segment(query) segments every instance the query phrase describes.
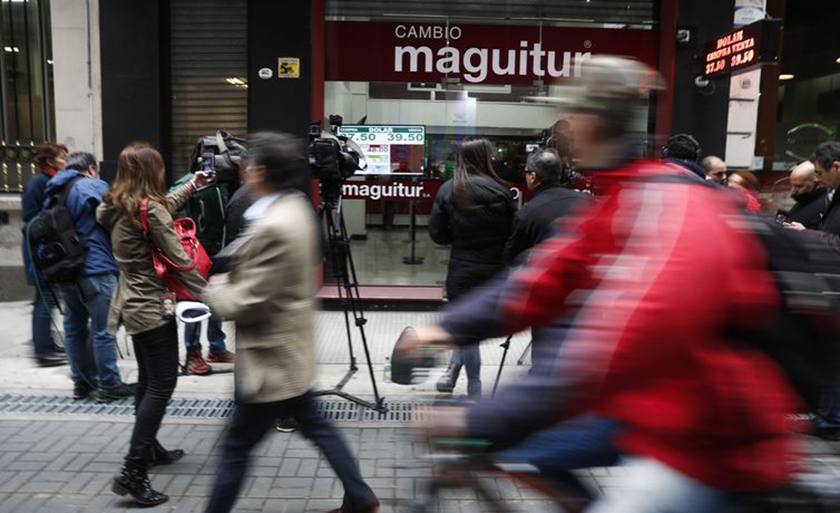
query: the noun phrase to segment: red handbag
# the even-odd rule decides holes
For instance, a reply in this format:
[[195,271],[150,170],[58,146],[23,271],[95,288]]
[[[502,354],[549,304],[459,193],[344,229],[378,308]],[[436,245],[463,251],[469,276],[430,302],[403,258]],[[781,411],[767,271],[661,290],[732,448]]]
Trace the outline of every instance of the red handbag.
[[181,272],[187,272],[195,269],[202,277],[207,278],[212,266],[212,262],[205,250],[195,236],[196,228],[194,221],[189,218],[181,218],[173,221],[173,228],[180,241],[185,252],[191,261],[189,265],[179,266],[166,257],[156,246],[149,236],[148,213],[148,198],[142,198],[140,208],[140,219],[143,231],[151,246],[153,263],[157,277],[162,280],[169,290],[175,294],[177,301],[196,301],[195,295],[181,282],[176,273]]

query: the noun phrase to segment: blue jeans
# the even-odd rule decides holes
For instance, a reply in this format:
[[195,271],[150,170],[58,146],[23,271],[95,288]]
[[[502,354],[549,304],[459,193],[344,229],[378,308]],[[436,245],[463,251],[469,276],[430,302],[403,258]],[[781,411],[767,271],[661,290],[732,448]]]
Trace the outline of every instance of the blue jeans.
[[825,429],[840,429],[840,380],[839,378],[833,389],[823,396],[819,410],[815,414],[814,422],[819,427]]
[[[87,382],[92,385],[97,384],[101,387],[108,388],[119,386],[122,382],[117,364],[117,347],[115,338],[107,332],[107,322],[111,299],[116,285],[116,276],[111,274],[84,277],[72,282],[62,283],[61,288],[65,305],[64,324],[66,350],[71,366],[71,378],[74,383]],[[87,345],[90,336],[91,346]]]
[[[218,355],[224,354],[227,349],[225,344],[226,336],[222,328],[222,320],[214,315],[207,320],[207,336],[210,348],[209,349],[211,354]],[[195,323],[186,323],[184,330],[185,345],[187,353],[201,350],[200,335],[201,322]]]
[[[456,367],[453,371],[453,376],[457,376],[462,366],[466,367],[466,371],[468,382],[467,387],[469,396],[482,396],[481,373],[481,357],[479,345],[472,345],[459,348],[453,351],[450,364]],[[454,384],[457,379],[453,379],[453,386]]]
[[519,462],[527,462],[537,467],[544,479],[555,482],[591,498],[588,490],[581,485],[571,470],[597,467],[614,466],[619,462],[620,454],[614,443],[614,439],[620,428],[619,423],[614,420],[593,415],[585,415],[567,421],[535,434],[518,445],[499,453],[495,459]]
[[[33,302],[32,321],[32,335],[35,357],[39,358],[47,356],[51,354],[55,351],[55,343],[53,337],[53,313],[56,307],[54,297],[46,287],[46,284],[42,284],[43,296],[36,286],[36,294]],[[60,293],[56,288],[55,292]]]

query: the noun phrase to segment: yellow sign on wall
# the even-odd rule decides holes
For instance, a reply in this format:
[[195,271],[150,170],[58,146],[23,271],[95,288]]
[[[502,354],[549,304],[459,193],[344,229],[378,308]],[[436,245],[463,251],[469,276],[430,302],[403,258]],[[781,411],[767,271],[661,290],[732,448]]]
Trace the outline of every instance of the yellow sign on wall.
[[300,58],[279,57],[278,60],[278,71],[277,78],[300,78]]

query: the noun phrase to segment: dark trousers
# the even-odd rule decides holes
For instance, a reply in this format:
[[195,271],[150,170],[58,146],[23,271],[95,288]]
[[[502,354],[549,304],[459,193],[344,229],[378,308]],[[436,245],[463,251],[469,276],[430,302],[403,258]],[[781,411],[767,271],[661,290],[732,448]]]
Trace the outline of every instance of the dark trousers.
[[249,455],[254,446],[258,444],[279,417],[292,417],[297,420],[301,434],[320,448],[344,486],[345,493],[342,507],[350,511],[368,508],[376,500],[373,492],[364,481],[349,449],[332,424],[318,414],[315,400],[311,393],[307,393],[289,400],[267,403],[245,403],[237,400],[235,412],[224,439],[221,460],[212,494],[206,509],[206,513],[218,513],[231,511],[242,484],[249,459]]
[[[33,302],[32,321],[32,337],[34,348],[35,357],[39,358],[47,356],[55,352],[56,346],[53,337],[53,313],[56,308],[55,300],[53,295],[47,287],[45,283],[40,290],[36,287],[36,294]],[[57,287],[54,292],[59,293]]]
[[135,424],[133,429],[127,461],[137,465],[145,465],[146,458],[156,438],[167,404],[173,393],[177,382],[178,368],[178,335],[175,321],[160,327],[134,335],[132,338],[139,369],[139,375],[135,395]]

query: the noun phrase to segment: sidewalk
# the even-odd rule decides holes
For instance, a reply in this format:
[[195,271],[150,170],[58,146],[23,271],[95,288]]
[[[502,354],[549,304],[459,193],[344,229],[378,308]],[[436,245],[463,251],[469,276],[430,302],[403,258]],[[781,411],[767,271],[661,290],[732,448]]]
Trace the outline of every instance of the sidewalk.
[[[130,503],[110,492],[109,483],[122,462],[133,422],[130,412],[112,415],[100,414],[75,415],[0,413],[0,513],[105,512],[137,511]],[[339,506],[343,490],[326,462],[300,435],[271,432],[256,450],[236,511],[285,513],[324,512]],[[369,421],[336,423],[360,462],[361,471],[383,503],[382,513],[402,512],[417,495],[430,471],[425,445],[414,438],[410,422]],[[174,465],[153,469],[151,476],[154,486],[172,497],[170,502],[152,511],[202,512],[216,471],[219,439],[226,420],[167,415],[158,437],[166,447],[184,449],[188,456]],[[0,343],[0,393],[63,397],[71,393],[67,367],[39,369],[30,358],[28,303],[0,303],[0,326],[4,327]],[[398,409],[401,404],[423,401],[438,395],[427,388],[419,390],[383,382],[382,366],[404,326],[432,323],[437,314],[409,312],[370,312],[366,329],[379,392]],[[319,365],[318,388],[329,388],[340,380],[347,368],[348,352],[342,312],[319,312],[316,319],[317,357]],[[229,366],[216,366],[221,371],[209,377],[181,376],[174,397],[229,399],[232,393],[232,374]],[[532,491],[503,478],[488,478],[493,493],[514,511],[533,512],[554,511],[553,505]],[[808,463],[833,483],[840,483],[840,445],[807,439],[806,443],[814,455]],[[582,478],[595,493],[617,494],[634,476],[619,468],[597,468],[581,471]],[[467,490],[456,490],[445,495],[442,512],[479,513],[489,507]],[[372,388],[357,330],[353,329],[354,345],[360,369],[344,389],[370,400]],[[484,390],[489,394],[503,352],[496,341],[482,345]],[[526,333],[514,337],[503,379],[507,381],[527,370],[527,365],[516,366],[515,362],[529,341]],[[134,382],[137,370],[132,355],[119,362],[125,380]],[[235,349],[233,325],[224,326]],[[330,399],[342,407],[349,403],[339,398]],[[464,378],[455,393],[465,393]],[[124,335],[119,335],[119,346],[125,351]]]
[[[67,366],[43,369],[38,367],[31,357],[31,337],[30,304],[26,302],[0,302],[0,324],[3,328],[0,343],[0,391],[36,390],[70,394],[72,387]],[[424,386],[415,388],[386,383],[383,378],[383,365],[399,335],[405,327],[434,323],[438,314],[426,312],[367,312],[365,330],[380,395],[392,398],[407,398],[428,395],[432,380]],[[316,359],[319,366],[316,389],[330,388],[341,380],[349,367],[349,353],[343,312],[324,311],[316,313]],[[180,376],[175,396],[231,397],[233,389],[232,365],[212,364],[215,374],[208,376]],[[354,352],[360,369],[345,387],[345,391],[355,395],[370,396],[373,392],[360,335],[350,318]],[[485,393],[490,394],[502,355],[501,340],[484,343],[481,350],[483,361],[482,376]],[[530,359],[526,358],[525,365],[517,366],[516,362],[530,340],[526,332],[514,337],[507,359],[502,382],[509,380],[527,370]],[[137,369],[132,350],[122,330],[116,338],[123,358],[118,361],[124,381],[135,382],[137,378]],[[235,352],[235,329],[233,323],[224,323],[229,348]],[[462,372],[455,394],[466,394],[466,376]],[[206,355],[206,323],[202,330],[202,346]],[[182,363],[185,357],[183,343],[179,347]],[[183,342],[183,327],[179,327],[179,334]],[[61,318],[57,315],[56,323],[61,328]]]

